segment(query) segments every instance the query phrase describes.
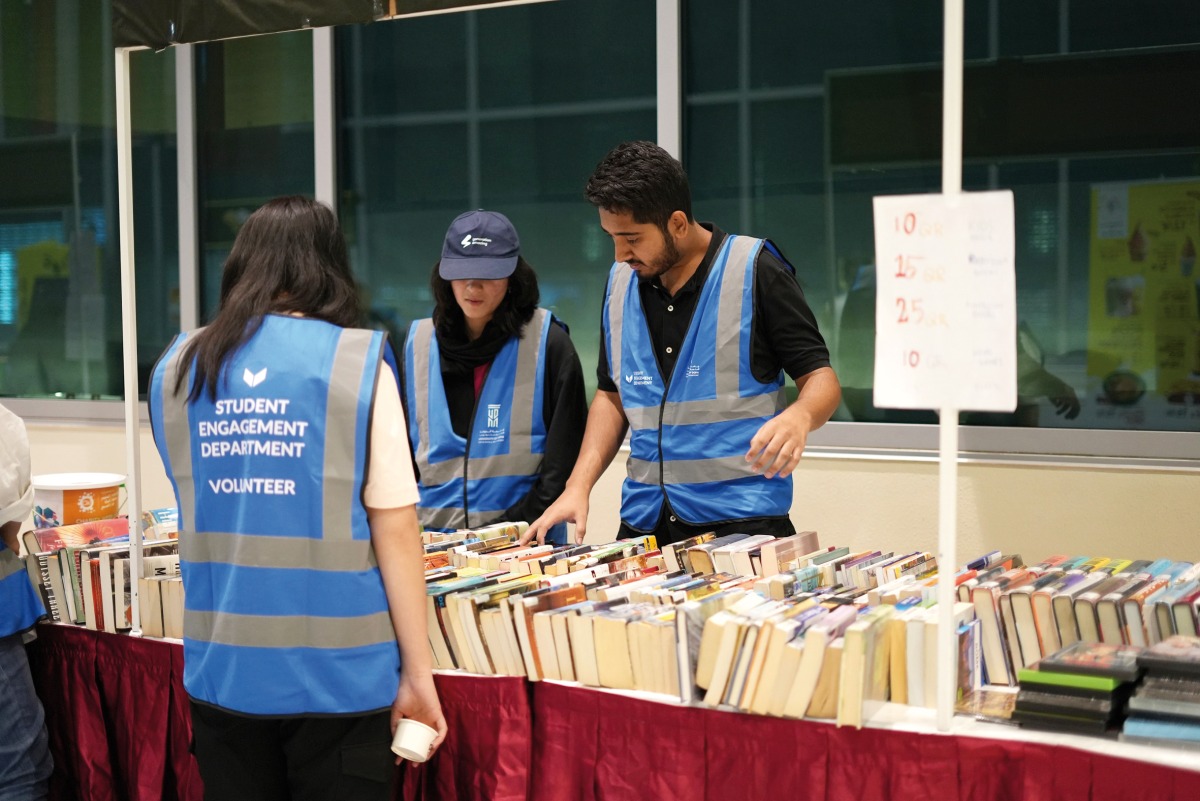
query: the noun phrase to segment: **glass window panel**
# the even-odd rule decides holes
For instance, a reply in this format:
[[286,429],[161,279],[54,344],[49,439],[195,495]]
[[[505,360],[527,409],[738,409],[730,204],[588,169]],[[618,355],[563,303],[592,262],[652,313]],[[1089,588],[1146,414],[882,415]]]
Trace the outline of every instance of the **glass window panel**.
[[717,92],[737,89],[738,84],[738,49],[730,39],[731,33],[738,30],[741,4],[725,0],[692,0],[683,4],[681,9],[688,45],[684,50],[683,62],[688,92]]
[[488,109],[555,103],[576,103],[601,100],[622,100],[632,96],[653,96],[655,89],[654,4],[636,0],[606,0],[602,3],[579,0],[561,0],[548,4],[476,12],[470,35],[477,43],[479,106]]
[[[1068,4],[1067,8],[1070,51],[1079,51],[1178,45],[1194,46],[1200,39],[1200,12],[1195,4],[1186,0],[1145,0],[1137,3],[1132,0],[1090,0]],[[1030,2],[1019,4],[1026,7]]]
[[[714,220],[725,219],[732,221],[738,219],[742,193],[739,160],[736,152],[732,152],[729,143],[739,141],[739,106],[734,103],[707,104],[689,103],[685,110],[684,142],[689,182],[692,190],[695,214]],[[722,214],[716,214],[716,204],[725,204],[721,208]]]
[[[605,153],[620,140],[655,137],[654,5],[626,0],[601,7],[581,0],[454,14],[455,23],[441,29],[440,51],[463,54],[464,72],[442,68],[437,59],[409,63],[393,85],[420,85],[449,102],[434,113],[393,88],[365,79],[395,62],[392,52],[413,36],[421,19],[338,30],[339,95],[343,98],[339,148],[340,210],[356,271],[367,286],[375,323],[389,327],[401,343],[411,321],[432,313],[429,276],[449,222],[463,210],[481,206],[505,212],[519,229],[524,254],[538,272],[543,305],[554,309],[570,326],[588,385],[593,387],[602,292],[613,249],[582,193],[588,175]],[[477,98],[465,89],[477,85]]]
[[221,267],[241,224],[252,211],[272,197],[291,194],[313,195],[315,180],[313,137],[312,56],[312,34],[308,30],[203,44],[196,47],[198,200],[201,250],[201,316],[206,320],[218,307]]
[[1019,56],[1052,54],[1058,52],[1060,44],[1061,3],[1005,2],[998,4],[998,22],[996,34],[999,46],[999,56]]
[[[111,13],[109,2],[32,4],[17,0],[0,0],[0,172],[5,178],[0,184],[0,395],[75,398],[119,398],[123,395],[113,56],[109,32]],[[138,283],[138,360],[142,392],[152,363],[178,327],[178,304],[173,54],[138,52],[130,59],[135,248]]]
[[[739,0],[727,5],[742,5],[748,9],[742,15],[749,20],[750,63],[749,86],[754,89],[821,84],[828,69],[939,62],[943,47],[943,2],[936,0],[897,3],[892,0],[862,0],[853,4],[757,2]],[[987,39],[978,16],[966,18],[965,49],[967,58],[986,56]],[[730,48],[737,44],[733,34],[737,27],[730,26],[724,34]]]
[[[1011,415],[963,415],[967,424],[1083,428],[1200,430],[1200,307],[1194,262],[1200,231],[1200,114],[1159,79],[1169,58],[1180,81],[1191,82],[1200,45],[1200,19],[1184,4],[1107,1],[1099,4],[1046,4],[1029,1],[969,5],[964,44],[970,70],[965,106],[995,119],[986,126],[968,118],[963,184],[967,190],[1011,188],[1015,198],[1020,371],[1018,411]],[[828,340],[847,395],[839,420],[933,422],[931,413],[883,411],[872,406],[874,322],[872,196],[939,191],[941,3],[826,5],[690,0],[685,8],[685,163],[693,180],[698,215],[777,240],[794,264]],[[1010,78],[1035,78],[1042,67],[1054,70],[1056,92],[1070,79],[1070,93],[1113,108],[1104,127],[1071,126],[1061,115],[1039,125],[1060,104],[1016,92]],[[1146,85],[1132,108],[1107,86],[1087,86],[1093,59],[1121,54],[1120,79]],[[864,82],[855,96],[829,97],[829,75],[877,75],[890,91],[873,96]],[[1098,203],[1128,210],[1099,237]],[[904,70],[936,72],[936,82],[904,79]],[[837,102],[835,122],[845,138],[830,141],[829,108]],[[871,118],[871,109],[886,109],[899,128]],[[1049,60],[1004,59],[1030,55],[1056,56]],[[725,49],[713,62],[703,57],[723,45]]]
[[[144,396],[152,367],[169,342],[180,330],[178,191],[175,86],[175,50],[156,52],[143,50],[130,52],[134,231],[139,379],[139,393]],[[113,239],[117,239],[115,215]]]
[[[423,17],[336,29],[339,37],[339,58],[347,65],[346,55],[354,48],[371,53],[371,59],[353,59],[353,68],[361,71],[355,76],[356,96],[362,104],[361,112],[373,116],[388,116],[402,109],[407,113],[461,110],[466,102],[467,80],[467,52],[464,43],[466,17],[461,14],[441,14]],[[432,69],[437,71],[438,81],[426,80]]]

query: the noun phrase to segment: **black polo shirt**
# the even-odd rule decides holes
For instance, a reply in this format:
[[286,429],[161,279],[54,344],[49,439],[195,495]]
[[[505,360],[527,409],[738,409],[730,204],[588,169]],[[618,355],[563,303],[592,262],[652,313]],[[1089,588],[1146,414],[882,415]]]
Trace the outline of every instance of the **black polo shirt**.
[[[751,342],[751,370],[757,379],[765,383],[774,380],[781,370],[794,380],[830,364],[828,349],[792,269],[780,254],[765,246],[760,251],[755,264]],[[674,296],[668,295],[658,278],[638,279],[638,290],[660,370],[665,377],[672,373],[680,347],[687,333],[693,312],[725,234],[711,223],[701,225],[712,232],[711,242],[696,272]],[[653,532],[639,532],[622,523],[619,537],[628,537],[646,533],[654,533],[660,544],[674,542],[706,531],[774,534],[782,537],[794,533],[794,527],[787,516],[756,518],[729,522],[718,526],[691,526],[675,519],[664,497],[663,512]],[[617,393],[617,386],[610,375],[604,339],[601,335],[597,373],[598,389]]]

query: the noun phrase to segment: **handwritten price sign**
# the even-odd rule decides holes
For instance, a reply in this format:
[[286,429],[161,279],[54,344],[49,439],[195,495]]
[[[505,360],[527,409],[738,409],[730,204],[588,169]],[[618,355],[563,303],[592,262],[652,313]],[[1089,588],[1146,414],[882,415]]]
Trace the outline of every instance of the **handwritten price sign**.
[[1010,190],[944,196],[939,194],[874,197],[874,216],[877,282],[874,402],[877,407],[910,409],[947,408],[987,411],[1012,411],[1016,405],[1016,324],[1013,197]]

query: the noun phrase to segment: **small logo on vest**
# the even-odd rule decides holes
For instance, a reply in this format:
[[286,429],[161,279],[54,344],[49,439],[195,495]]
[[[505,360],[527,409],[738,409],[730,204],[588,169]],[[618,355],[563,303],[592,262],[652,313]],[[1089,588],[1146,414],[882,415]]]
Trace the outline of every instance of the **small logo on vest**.
[[624,377],[626,384],[641,386],[653,384],[653,377],[647,374],[643,371],[637,371],[631,374],[625,374]]
[[267,373],[267,369],[263,368],[257,372],[253,372],[246,367],[243,374],[243,381],[251,388],[256,387],[265,380]]
[[484,428],[478,432],[477,443],[481,445],[490,445],[504,442],[507,435],[507,429],[501,426],[500,421],[501,404],[488,404],[486,408],[486,423]]
[[689,364],[686,369],[685,374],[685,378],[691,378],[698,377],[700,373],[700,364]]

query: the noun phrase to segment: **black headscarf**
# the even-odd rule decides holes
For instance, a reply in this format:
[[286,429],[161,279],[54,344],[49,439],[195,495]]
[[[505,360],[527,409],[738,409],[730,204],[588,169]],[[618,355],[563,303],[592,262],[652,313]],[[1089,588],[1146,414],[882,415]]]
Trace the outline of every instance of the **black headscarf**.
[[437,335],[441,361],[442,372],[447,375],[471,375],[477,366],[491,362],[511,337],[499,329],[493,322],[489,320],[480,336],[472,341],[466,335],[465,326],[453,326],[447,331],[438,330]]

